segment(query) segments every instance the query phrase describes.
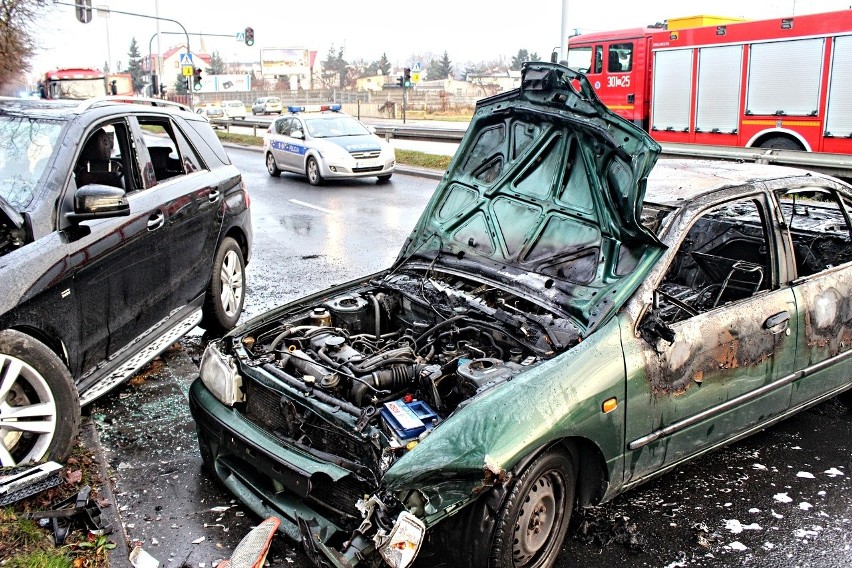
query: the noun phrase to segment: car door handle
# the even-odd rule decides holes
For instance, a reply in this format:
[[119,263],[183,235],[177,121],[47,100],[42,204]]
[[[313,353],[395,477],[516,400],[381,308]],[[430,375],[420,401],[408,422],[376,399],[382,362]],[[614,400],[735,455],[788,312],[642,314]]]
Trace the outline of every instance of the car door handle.
[[[770,331],[775,334],[785,331],[791,315],[786,311],[782,311],[767,318],[763,324],[763,328]],[[778,327],[783,325],[783,327]]]
[[218,190],[212,190],[208,196],[208,201],[213,202],[217,201],[220,195],[220,191]]
[[155,230],[163,226],[165,218],[162,212],[158,212],[150,217],[147,224],[147,229],[150,231]]

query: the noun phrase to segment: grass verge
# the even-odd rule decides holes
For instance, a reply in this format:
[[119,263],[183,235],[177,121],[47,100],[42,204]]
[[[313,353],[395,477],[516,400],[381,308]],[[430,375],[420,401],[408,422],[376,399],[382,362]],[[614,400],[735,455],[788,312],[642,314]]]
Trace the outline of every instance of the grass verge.
[[[39,526],[37,521],[25,518],[23,513],[48,510],[56,502],[75,495],[86,485],[92,487],[91,499],[99,500],[96,487],[109,480],[101,480],[97,463],[91,453],[80,445],[76,445],[71,457],[65,463],[61,474],[64,483],[0,509],[0,565],[4,568],[105,568],[109,566],[108,551],[115,546],[109,535],[97,536],[89,534],[75,523],[74,528],[67,536],[64,546],[55,546],[51,528]],[[108,503],[101,502],[101,506],[112,506]],[[113,529],[122,530],[120,526]]]

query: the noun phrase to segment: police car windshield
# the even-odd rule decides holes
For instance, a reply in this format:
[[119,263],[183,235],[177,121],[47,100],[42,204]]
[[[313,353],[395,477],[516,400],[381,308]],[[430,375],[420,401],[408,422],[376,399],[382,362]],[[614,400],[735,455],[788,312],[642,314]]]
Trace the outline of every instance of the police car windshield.
[[316,138],[324,138],[346,136],[357,136],[371,134],[364,125],[352,117],[346,116],[318,116],[316,117],[305,117],[304,120],[307,130],[311,137]]

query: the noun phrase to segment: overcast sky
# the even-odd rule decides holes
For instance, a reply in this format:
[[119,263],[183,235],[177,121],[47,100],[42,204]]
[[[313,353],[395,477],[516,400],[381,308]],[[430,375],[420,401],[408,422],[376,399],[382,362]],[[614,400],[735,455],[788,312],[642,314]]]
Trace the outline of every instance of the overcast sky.
[[[375,61],[385,52],[391,64],[401,67],[420,61],[425,67],[427,56],[439,57],[446,51],[452,63],[461,69],[465,63],[497,60],[501,56],[508,61],[523,48],[545,60],[561,38],[562,0],[526,0],[516,3],[452,0],[361,0],[357,2],[338,0],[273,1],[269,0],[93,0],[93,5],[153,16],[158,5],[159,16],[179,21],[190,33],[221,34],[229,37],[189,36],[192,51],[217,51],[227,61],[259,61],[259,47],[300,48],[319,51],[319,59],[325,59],[330,47],[343,48],[346,61]],[[55,67],[102,67],[109,58],[112,70],[119,62],[126,67],[130,39],[136,37],[141,55],[157,51],[155,20],[114,13],[107,18],[95,16],[89,24],[78,23],[71,5],[56,5],[34,32],[43,49],[33,61],[32,72],[38,74]],[[849,9],[851,0],[568,0],[568,27],[586,32],[642,26],[670,18],[707,14],[755,19]],[[254,27],[256,43],[252,49],[236,41],[235,34],[248,26]],[[182,35],[161,35],[162,52],[184,41]],[[160,22],[160,32],[182,32],[174,22]],[[59,0],[73,5],[75,0]]]

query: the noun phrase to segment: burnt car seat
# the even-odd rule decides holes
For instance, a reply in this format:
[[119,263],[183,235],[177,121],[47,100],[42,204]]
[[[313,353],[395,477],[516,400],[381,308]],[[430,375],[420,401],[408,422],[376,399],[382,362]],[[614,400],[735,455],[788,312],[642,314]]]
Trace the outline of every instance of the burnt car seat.
[[75,176],[77,187],[81,187],[90,184],[99,184],[117,187],[123,187],[121,179],[122,175],[120,161],[111,159],[113,140],[113,134],[100,129],[90,136],[79,157],[75,171]]

